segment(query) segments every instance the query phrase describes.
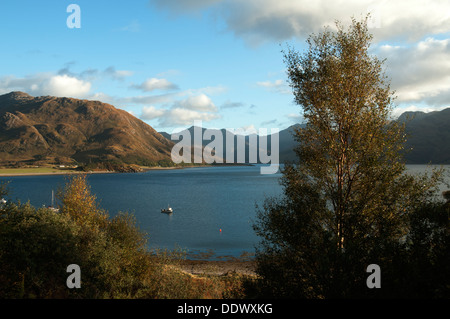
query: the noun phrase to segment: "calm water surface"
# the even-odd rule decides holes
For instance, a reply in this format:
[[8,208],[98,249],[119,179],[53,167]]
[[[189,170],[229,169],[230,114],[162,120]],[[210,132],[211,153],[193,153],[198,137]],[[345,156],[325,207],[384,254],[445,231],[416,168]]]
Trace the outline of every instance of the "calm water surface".
[[[238,256],[245,252],[253,252],[258,239],[252,228],[256,212],[255,205],[263,203],[265,197],[280,194],[282,189],[278,182],[282,174],[261,175],[258,166],[238,166],[236,167],[210,167],[169,170],[154,170],[143,173],[117,174],[92,174],[87,178],[92,190],[100,201],[100,205],[113,216],[120,211],[134,213],[141,229],[149,234],[149,248],[185,248],[189,253],[214,252],[215,256]],[[10,191],[9,198],[13,200],[19,199],[23,202],[28,200],[36,207],[50,204],[52,191],[64,186],[65,178],[59,175],[35,176],[0,177],[0,181],[11,180],[9,187]],[[161,208],[166,208],[169,204],[175,212],[170,215],[161,213]]]
[[[278,195],[283,192],[278,180],[282,174],[262,175],[258,166],[239,166],[235,167],[209,167],[174,170],[154,170],[143,173],[117,174],[91,174],[88,179],[93,192],[100,201],[100,205],[113,216],[120,211],[134,213],[141,229],[149,234],[149,248],[180,248],[185,249],[190,253],[207,252],[214,251],[214,257],[227,256],[239,256],[245,252],[253,253],[259,240],[252,228],[256,213],[255,204],[262,205],[265,197]],[[35,206],[49,205],[51,201],[51,193],[64,185],[65,177],[57,174],[47,176],[32,176],[0,177],[0,181],[9,180],[9,199],[16,200],[29,201]],[[427,169],[425,165],[412,165],[407,168],[413,172],[422,172]],[[161,213],[161,209],[169,205],[175,210],[171,215]],[[450,171],[450,165],[445,166]]]

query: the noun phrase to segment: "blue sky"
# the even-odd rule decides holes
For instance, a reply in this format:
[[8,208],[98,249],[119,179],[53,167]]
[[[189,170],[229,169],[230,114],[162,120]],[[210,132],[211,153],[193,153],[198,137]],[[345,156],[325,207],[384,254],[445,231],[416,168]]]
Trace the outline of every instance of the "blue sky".
[[[145,121],[159,131],[171,132],[175,129],[193,125],[195,120],[200,120],[206,128],[285,128],[299,121],[301,109],[293,103],[293,97],[287,84],[281,50],[288,43],[300,51],[305,50],[305,39],[311,32],[319,32],[324,25],[332,25],[336,19],[348,24],[352,16],[359,17],[370,11],[373,15],[371,31],[374,35],[373,53],[387,60],[386,67],[397,95],[397,114],[405,110],[438,110],[450,106],[450,1],[411,1],[360,0],[335,1],[273,0],[136,0],[130,1],[76,0],[67,1],[61,0],[2,0],[0,4],[0,31],[2,49],[0,53],[0,95],[17,89],[33,95],[51,95],[100,100],[126,110]],[[65,10],[72,2],[81,8],[81,28],[68,29],[66,21],[70,14]]]

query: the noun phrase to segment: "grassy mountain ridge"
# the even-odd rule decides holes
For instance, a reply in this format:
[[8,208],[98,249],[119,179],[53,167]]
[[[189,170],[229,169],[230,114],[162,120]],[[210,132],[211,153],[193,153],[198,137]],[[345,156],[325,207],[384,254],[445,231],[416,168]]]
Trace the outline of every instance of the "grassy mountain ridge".
[[0,97],[0,160],[2,164],[18,162],[53,162],[67,163],[75,160],[80,163],[111,161],[133,164],[143,164],[165,160],[170,160],[170,153],[173,143],[169,141],[156,132],[152,127],[123,110],[118,109],[111,105],[97,101],[83,100],[63,97],[63,98],[48,96],[34,97],[22,92],[11,92]]

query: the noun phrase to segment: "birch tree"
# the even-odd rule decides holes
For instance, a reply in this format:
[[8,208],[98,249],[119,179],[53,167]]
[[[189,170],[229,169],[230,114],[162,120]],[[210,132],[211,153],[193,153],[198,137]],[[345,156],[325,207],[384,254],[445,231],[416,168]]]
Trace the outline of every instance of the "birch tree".
[[262,242],[257,253],[258,271],[274,294],[288,296],[300,294],[305,297],[346,296],[365,290],[366,274],[364,270],[369,264],[384,264],[408,232],[406,214],[429,195],[438,175],[420,180],[407,174],[402,158],[406,139],[403,125],[391,119],[394,93],[384,72],[383,62],[370,53],[372,37],[367,26],[367,18],[360,21],[353,19],[348,29],[337,22],[335,30],[328,28],[319,34],[310,36],[307,41],[308,47],[307,52],[299,53],[290,47],[283,52],[289,81],[296,102],[301,108],[307,126],[295,130],[295,137],[298,142],[296,150],[299,162],[285,166],[281,182],[284,187],[284,197],[267,199],[262,208],[258,212],[258,220],[254,227]]

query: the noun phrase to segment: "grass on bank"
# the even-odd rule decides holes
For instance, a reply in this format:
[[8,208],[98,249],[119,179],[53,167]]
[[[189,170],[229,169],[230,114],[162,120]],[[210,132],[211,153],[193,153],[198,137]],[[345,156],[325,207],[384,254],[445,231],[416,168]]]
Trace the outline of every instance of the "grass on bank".
[[58,174],[73,173],[80,172],[75,169],[70,168],[66,168],[44,167],[31,167],[29,168],[0,168],[0,176],[5,175],[22,175],[45,174]]
[[182,269],[182,263],[185,257],[184,253],[180,251],[160,251],[153,255],[154,268],[153,269],[154,282],[158,282],[158,289],[152,292],[151,297],[158,299],[240,299],[255,298],[257,289],[256,290],[257,276],[246,275],[235,272],[230,272],[217,276],[215,266],[205,269],[204,273],[194,275],[187,272]]
[[12,167],[0,167],[0,176],[10,176],[33,175],[42,175],[65,174],[72,174],[86,172],[90,173],[95,172],[103,173],[106,172],[139,172],[151,170],[172,169],[176,169],[198,167],[202,167],[213,166],[208,164],[187,164],[183,163],[174,165],[161,165],[155,164],[154,166],[132,165],[117,164],[105,165],[96,164],[70,167],[72,166],[61,167],[53,165],[40,166]]

